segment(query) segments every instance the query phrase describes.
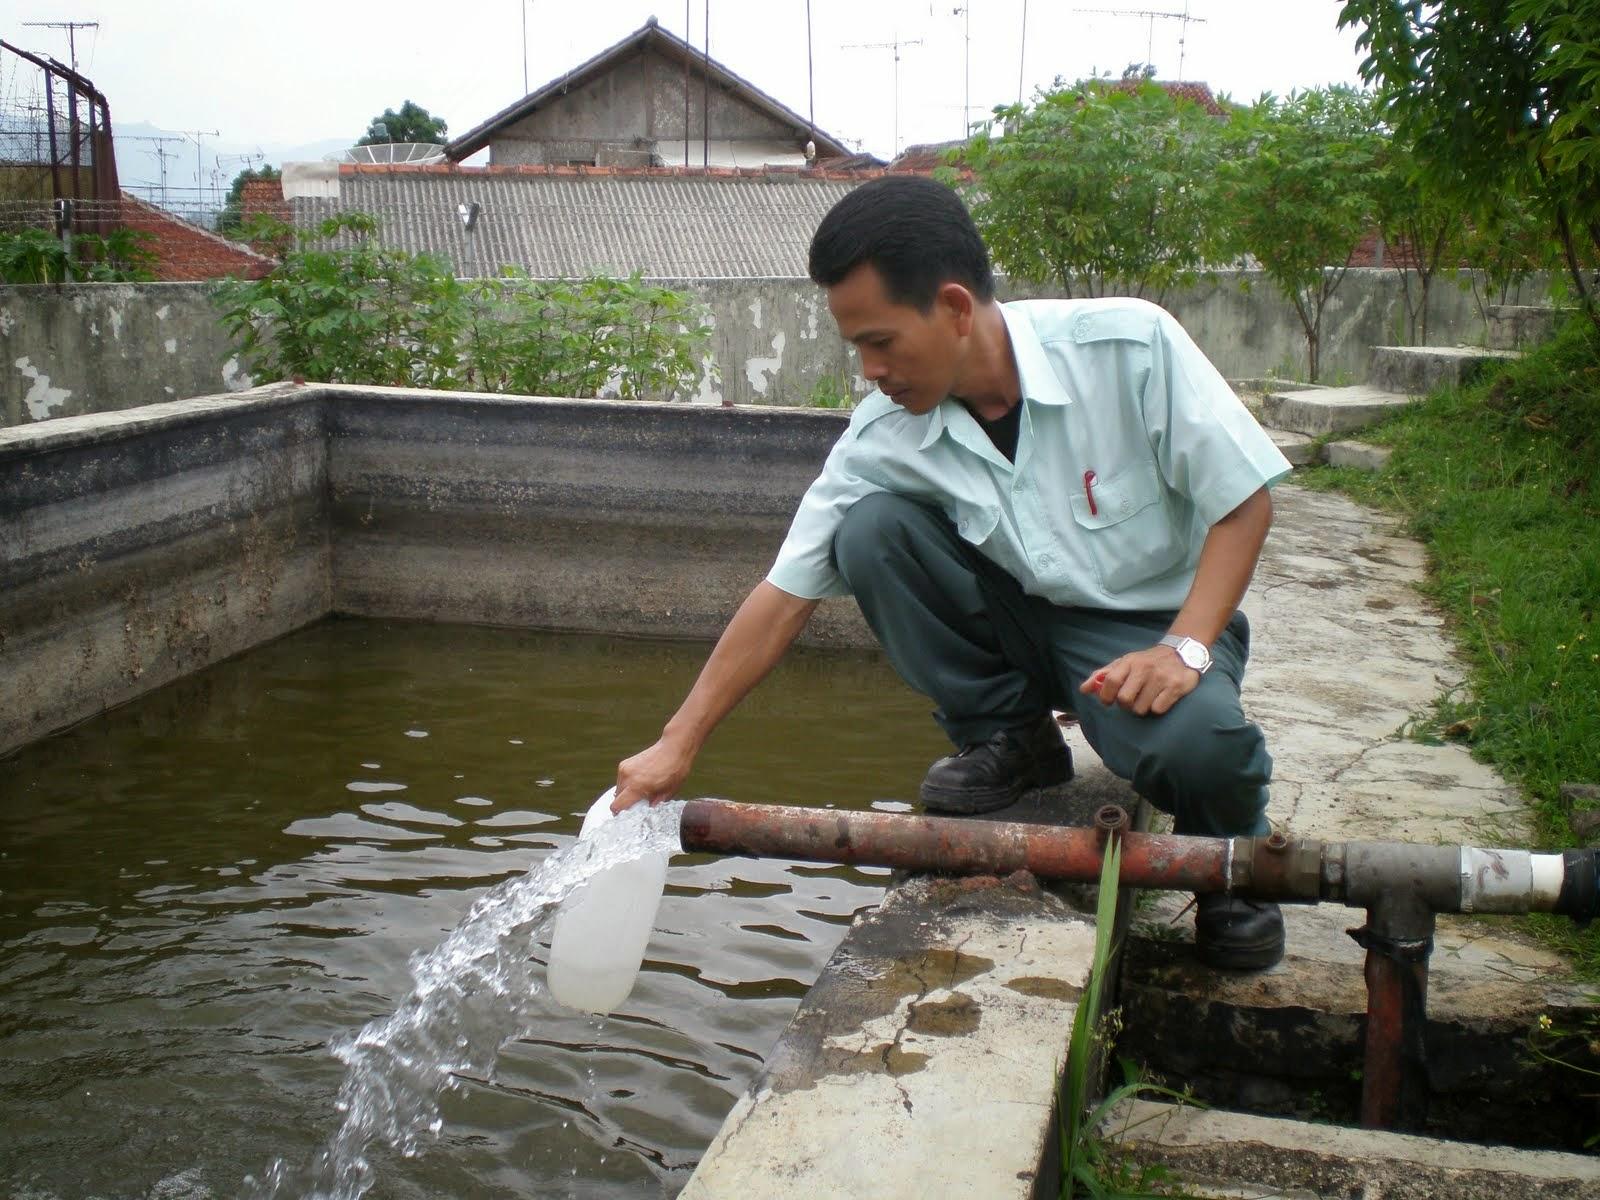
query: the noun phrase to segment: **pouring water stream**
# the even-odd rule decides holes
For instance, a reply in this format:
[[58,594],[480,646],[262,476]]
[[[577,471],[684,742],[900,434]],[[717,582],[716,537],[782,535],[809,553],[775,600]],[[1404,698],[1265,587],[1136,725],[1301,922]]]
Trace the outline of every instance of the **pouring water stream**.
[[377,1139],[409,1156],[419,1153],[441,1128],[439,1096],[457,1074],[487,1075],[506,1042],[528,1034],[546,984],[530,953],[563,902],[576,889],[603,869],[648,855],[678,853],[681,801],[654,806],[637,805],[564,849],[551,853],[529,872],[496,885],[477,900],[457,927],[433,951],[413,956],[410,966],[413,986],[392,1015],[369,1022],[360,1032],[336,1042],[332,1050],[348,1067],[335,1104],[342,1115],[339,1127],[306,1165],[296,1166],[279,1157],[259,1178],[245,1178],[253,1200],[357,1200],[375,1183],[367,1149]]

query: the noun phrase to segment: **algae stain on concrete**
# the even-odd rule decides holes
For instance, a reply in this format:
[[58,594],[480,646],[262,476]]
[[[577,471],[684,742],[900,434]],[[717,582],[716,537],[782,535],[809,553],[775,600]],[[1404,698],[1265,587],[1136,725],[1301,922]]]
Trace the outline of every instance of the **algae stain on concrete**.
[[943,1000],[918,1002],[910,1005],[906,1029],[914,1033],[948,1037],[963,1036],[976,1032],[981,1022],[982,1006],[970,996],[962,992],[955,992]]
[[1039,976],[1024,976],[1012,980],[1004,985],[1009,989],[1026,996],[1056,1000],[1066,1003],[1076,1002],[1081,995],[1081,988],[1055,978]]

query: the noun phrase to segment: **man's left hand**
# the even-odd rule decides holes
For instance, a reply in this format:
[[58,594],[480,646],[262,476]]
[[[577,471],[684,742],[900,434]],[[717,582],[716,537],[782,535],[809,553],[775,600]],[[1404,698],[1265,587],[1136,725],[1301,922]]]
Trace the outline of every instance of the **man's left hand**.
[[1170,647],[1159,645],[1122,656],[1093,673],[1079,688],[1084,695],[1097,695],[1105,706],[1115,704],[1139,716],[1164,714],[1182,698],[1194,690],[1200,682],[1200,673],[1185,664]]

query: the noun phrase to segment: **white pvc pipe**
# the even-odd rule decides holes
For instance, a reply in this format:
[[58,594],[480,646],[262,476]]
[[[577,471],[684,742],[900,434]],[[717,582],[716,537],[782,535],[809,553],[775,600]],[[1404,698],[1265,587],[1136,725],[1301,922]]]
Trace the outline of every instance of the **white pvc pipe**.
[[1564,878],[1563,857],[1559,854],[1535,854],[1522,850],[1496,850],[1462,847],[1460,855],[1460,912],[1517,913],[1553,910],[1557,902]]

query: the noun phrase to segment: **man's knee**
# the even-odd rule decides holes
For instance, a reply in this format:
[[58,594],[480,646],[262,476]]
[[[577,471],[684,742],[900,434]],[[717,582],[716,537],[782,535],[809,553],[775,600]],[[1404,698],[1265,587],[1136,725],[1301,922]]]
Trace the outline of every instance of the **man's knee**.
[[1270,760],[1260,728],[1245,720],[1235,703],[1189,703],[1201,697],[1199,691],[1180,701],[1169,713],[1152,724],[1151,735],[1143,747],[1134,782],[1136,787],[1145,781],[1163,790],[1219,796],[1236,795],[1252,797],[1270,781]]
[[907,543],[911,526],[924,524],[933,514],[915,502],[890,492],[871,493],[857,501],[846,511],[835,532],[833,546],[835,561],[841,574],[849,581],[854,573],[870,570],[882,560],[886,548]]

